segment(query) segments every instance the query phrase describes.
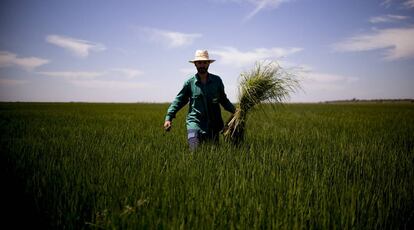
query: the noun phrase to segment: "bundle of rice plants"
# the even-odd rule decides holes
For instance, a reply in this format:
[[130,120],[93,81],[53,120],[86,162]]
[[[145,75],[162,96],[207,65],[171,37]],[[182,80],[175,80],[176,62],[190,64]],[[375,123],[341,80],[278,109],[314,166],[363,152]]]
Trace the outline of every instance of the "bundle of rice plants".
[[236,108],[236,111],[228,121],[223,131],[224,139],[235,144],[239,144],[244,140],[245,128],[248,113],[259,104],[264,103],[278,104],[282,103],[288,99],[290,93],[294,91],[299,87],[299,83],[294,74],[288,72],[281,68],[277,62],[273,61],[269,61],[267,62],[257,62],[252,70],[241,73],[240,78],[241,79],[239,87],[239,102]]

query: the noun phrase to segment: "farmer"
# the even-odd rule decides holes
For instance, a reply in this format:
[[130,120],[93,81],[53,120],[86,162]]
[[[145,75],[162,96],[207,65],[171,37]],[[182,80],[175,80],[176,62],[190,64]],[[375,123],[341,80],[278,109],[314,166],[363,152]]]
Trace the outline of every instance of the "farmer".
[[186,81],[185,82],[183,88],[180,90],[175,99],[169,107],[167,113],[165,120],[164,127],[166,131],[170,130],[172,123],[172,119],[175,118],[176,113],[189,102],[189,110],[187,116],[186,123],[188,135],[188,143],[191,150],[195,150],[200,143],[207,141],[212,142],[217,144],[219,141],[219,134],[224,126],[221,114],[220,103],[223,107],[223,108],[231,113],[235,113],[235,108],[226,96],[223,83],[220,77],[208,72],[209,65],[215,61],[210,59],[207,50],[197,50],[195,53],[195,58],[189,62],[194,64],[198,72]]

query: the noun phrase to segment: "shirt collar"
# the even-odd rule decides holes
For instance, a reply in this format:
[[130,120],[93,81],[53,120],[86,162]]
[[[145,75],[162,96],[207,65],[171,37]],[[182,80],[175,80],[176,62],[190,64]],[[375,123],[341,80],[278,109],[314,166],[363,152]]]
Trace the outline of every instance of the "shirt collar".
[[[198,73],[195,74],[196,80],[196,82],[200,82],[201,84],[200,78],[198,74]],[[210,72],[209,74],[208,72],[207,78],[207,82],[211,82]]]

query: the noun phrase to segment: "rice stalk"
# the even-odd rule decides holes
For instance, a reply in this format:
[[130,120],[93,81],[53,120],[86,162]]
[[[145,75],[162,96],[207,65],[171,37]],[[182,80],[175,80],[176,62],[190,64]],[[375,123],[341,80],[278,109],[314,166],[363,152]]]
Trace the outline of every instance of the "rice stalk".
[[239,102],[236,108],[236,111],[228,121],[223,131],[223,133],[225,140],[237,144],[242,142],[244,138],[245,128],[248,113],[256,106],[262,103],[280,104],[288,99],[290,93],[295,91],[299,87],[299,83],[293,74],[288,72],[281,68],[277,62],[271,61],[269,62],[257,62],[254,68],[249,71],[241,73],[240,78],[241,79],[239,87]]

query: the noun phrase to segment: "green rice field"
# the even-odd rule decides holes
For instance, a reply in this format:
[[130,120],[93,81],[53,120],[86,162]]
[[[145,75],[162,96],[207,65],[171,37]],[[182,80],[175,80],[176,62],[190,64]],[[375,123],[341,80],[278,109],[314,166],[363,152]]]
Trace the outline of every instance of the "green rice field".
[[[12,230],[26,225],[45,229],[408,229],[414,224],[414,102],[395,103],[289,104],[271,109],[268,104],[251,113],[248,118],[244,143],[238,147],[221,141],[219,146],[204,144],[195,152],[188,151],[185,126],[186,107],[179,112],[170,132],[164,132],[162,127],[168,104],[20,103],[0,103],[1,158],[3,226],[8,224]],[[223,111],[223,116],[226,121],[230,114]]]

